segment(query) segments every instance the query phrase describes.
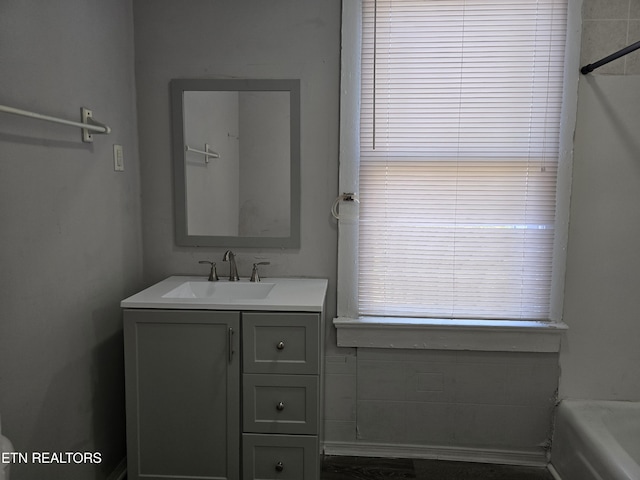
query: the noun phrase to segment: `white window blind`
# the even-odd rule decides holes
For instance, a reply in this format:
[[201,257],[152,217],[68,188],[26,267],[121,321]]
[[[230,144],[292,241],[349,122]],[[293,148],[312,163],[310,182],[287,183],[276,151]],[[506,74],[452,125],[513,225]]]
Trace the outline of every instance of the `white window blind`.
[[358,299],[360,316],[413,316],[442,318],[549,319],[562,93],[568,0],[363,0],[362,23],[362,68],[360,138],[360,217]]

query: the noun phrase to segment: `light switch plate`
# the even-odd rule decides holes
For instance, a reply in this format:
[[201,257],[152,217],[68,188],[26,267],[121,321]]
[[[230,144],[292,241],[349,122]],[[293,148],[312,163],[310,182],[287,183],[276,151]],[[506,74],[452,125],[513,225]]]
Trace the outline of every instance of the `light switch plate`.
[[113,144],[114,171],[124,171],[124,164],[123,149],[122,145]]

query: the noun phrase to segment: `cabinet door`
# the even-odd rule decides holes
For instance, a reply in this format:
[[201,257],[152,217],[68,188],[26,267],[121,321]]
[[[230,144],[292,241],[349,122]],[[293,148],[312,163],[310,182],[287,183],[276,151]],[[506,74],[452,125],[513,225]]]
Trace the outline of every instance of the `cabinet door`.
[[160,310],[126,310],[124,315],[127,418],[128,479],[177,479],[188,478],[237,480],[239,476],[240,406],[239,312],[225,312]]

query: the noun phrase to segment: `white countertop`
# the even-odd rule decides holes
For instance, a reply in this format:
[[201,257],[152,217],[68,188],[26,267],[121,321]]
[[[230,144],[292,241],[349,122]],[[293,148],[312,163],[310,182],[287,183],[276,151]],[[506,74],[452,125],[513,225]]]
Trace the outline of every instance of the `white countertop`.
[[[320,312],[324,307],[326,292],[328,283],[327,279],[293,278],[262,278],[262,284],[271,283],[275,284],[265,299],[234,299],[190,298],[162,297],[187,282],[200,282],[207,283],[206,277],[198,276],[172,276],[120,302],[122,308],[137,309],[143,308],[160,309],[237,310],[286,311]],[[222,279],[211,284],[222,283],[237,283]],[[249,283],[248,279],[241,279],[239,283]]]

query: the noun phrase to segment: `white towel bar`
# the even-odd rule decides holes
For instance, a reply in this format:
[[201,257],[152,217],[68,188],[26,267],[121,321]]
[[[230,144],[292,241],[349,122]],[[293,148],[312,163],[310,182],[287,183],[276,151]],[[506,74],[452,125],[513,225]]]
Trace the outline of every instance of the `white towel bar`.
[[0,105],[0,112],[12,114],[65,125],[81,128],[83,136],[82,138],[83,142],[92,142],[93,140],[91,132],[101,134],[108,134],[112,131],[108,126],[95,121],[92,117],[92,111],[83,107],[81,110],[81,122],[77,122],[19,109],[3,105]]
[[189,145],[185,146],[185,151],[197,153],[205,156],[205,162],[208,163],[209,161],[209,157],[216,158],[220,158],[220,156],[217,152],[209,151],[209,144],[205,144],[205,151],[195,149],[188,146]]

